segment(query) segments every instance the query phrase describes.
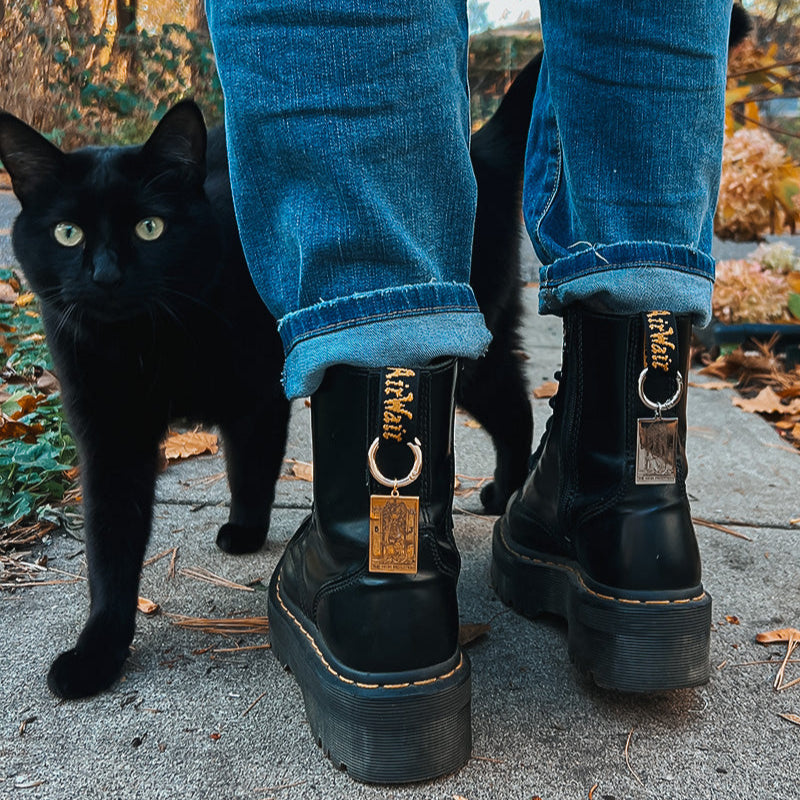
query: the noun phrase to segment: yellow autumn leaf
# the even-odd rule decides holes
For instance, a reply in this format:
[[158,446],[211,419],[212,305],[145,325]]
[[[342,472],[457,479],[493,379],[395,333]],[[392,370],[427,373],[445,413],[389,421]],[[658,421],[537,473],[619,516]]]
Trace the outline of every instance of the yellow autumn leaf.
[[184,433],[169,433],[164,442],[164,449],[165,457],[171,461],[187,458],[205,453],[214,454],[218,453],[218,440],[216,435],[202,431],[192,431]]
[[726,93],[725,101],[727,106],[743,102],[751,93],[751,86],[739,86],[728,89]]
[[27,292],[19,295],[16,300],[15,305],[19,307],[24,307],[32,303],[35,299],[35,295],[31,292]]
[[794,271],[787,274],[786,277],[787,282],[791,290],[794,292],[800,293],[800,271]]

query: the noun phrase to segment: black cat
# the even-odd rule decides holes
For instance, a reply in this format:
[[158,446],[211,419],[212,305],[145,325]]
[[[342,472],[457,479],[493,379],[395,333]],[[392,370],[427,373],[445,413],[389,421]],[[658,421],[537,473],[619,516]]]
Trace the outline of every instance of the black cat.
[[[217,544],[230,553],[251,552],[263,545],[284,451],[289,407],[279,381],[283,355],[275,323],[254,290],[239,245],[228,181],[223,138],[211,138],[206,162],[206,129],[198,107],[184,102],[170,111],[142,147],[89,148],[66,155],[10,114],[0,116],[0,154],[23,208],[13,227],[13,248],[29,283],[41,300],[42,318],[80,456],[91,601],[91,613],[75,647],[56,658],[47,677],[51,690],[63,697],[87,696],[106,688],[118,676],[132,640],[139,576],[151,522],[159,443],[173,417],[187,417],[218,425],[223,436],[231,494],[230,520],[218,531]],[[247,401],[234,400],[229,387],[213,373],[247,376]]]
[[[284,451],[289,408],[279,381],[283,357],[275,322],[254,290],[241,250],[233,213],[222,128],[207,133],[199,108],[185,101],[168,112],[144,146],[88,148],[65,154],[11,114],[0,113],[0,154],[22,207],[13,229],[13,248],[29,283],[40,299],[47,339],[62,386],[66,412],[79,447],[84,497],[85,529],[91,600],[90,616],[74,648],[57,657],[47,681],[55,694],[69,698],[91,695],[108,687],[119,675],[133,637],[139,575],[150,529],[160,440],[173,418],[190,418],[219,426],[223,439],[231,493],[230,518],[217,535],[218,546],[229,553],[253,552],[263,546]],[[466,364],[458,401],[483,423],[497,445],[496,481],[481,498],[489,510],[500,511],[511,492],[523,481],[531,440],[531,412],[519,363],[511,351],[518,346],[516,328],[519,315],[518,236],[519,196],[524,140],[538,65],[534,66],[513,110],[509,101],[475,139],[474,156],[481,197],[474,257],[475,291],[496,339],[485,359]],[[220,368],[230,375],[247,376],[247,401],[242,403],[213,373]]]
[[478,420],[492,438],[496,453],[494,481],[481,489],[481,500],[487,513],[502,514],[510,496],[526,479],[533,433],[533,420],[528,392],[519,356],[521,345],[518,329],[522,314],[520,265],[521,197],[524,157],[535,91],[543,57],[539,52],[514,80],[494,115],[472,138],[470,153],[478,187],[478,196],[472,253],[471,284],[493,340],[484,358],[465,361],[457,390],[457,402]]

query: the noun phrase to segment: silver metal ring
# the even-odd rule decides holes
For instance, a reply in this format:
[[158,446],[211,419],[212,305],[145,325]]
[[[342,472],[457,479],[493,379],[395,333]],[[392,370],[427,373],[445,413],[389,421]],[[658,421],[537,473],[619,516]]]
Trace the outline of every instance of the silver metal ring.
[[654,402],[647,397],[644,392],[644,383],[648,370],[646,367],[640,374],[638,381],[638,390],[639,396],[643,404],[648,408],[654,411],[659,415],[664,411],[672,408],[679,402],[683,389],[683,379],[680,370],[676,374],[676,381],[677,387],[675,393],[665,403],[658,403]]
[[379,445],[379,439],[377,436],[368,450],[368,463],[370,471],[375,480],[379,483],[387,487],[395,489],[409,485],[415,481],[419,477],[422,467],[422,459],[421,444],[418,439],[407,443],[414,454],[414,463],[408,475],[402,479],[392,480],[385,477],[380,471],[377,465],[375,458]]

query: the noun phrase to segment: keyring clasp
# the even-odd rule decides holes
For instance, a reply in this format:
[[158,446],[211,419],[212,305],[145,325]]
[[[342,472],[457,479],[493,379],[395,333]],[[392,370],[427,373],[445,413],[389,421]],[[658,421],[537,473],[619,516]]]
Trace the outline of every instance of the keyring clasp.
[[414,455],[414,462],[410,471],[407,476],[401,479],[390,479],[385,477],[381,472],[376,462],[376,455],[379,445],[379,439],[377,436],[368,450],[368,463],[370,472],[377,482],[387,487],[392,488],[393,492],[399,488],[407,486],[416,481],[421,473],[422,465],[422,458],[421,443],[416,437],[413,442],[407,442],[408,447],[411,449]]

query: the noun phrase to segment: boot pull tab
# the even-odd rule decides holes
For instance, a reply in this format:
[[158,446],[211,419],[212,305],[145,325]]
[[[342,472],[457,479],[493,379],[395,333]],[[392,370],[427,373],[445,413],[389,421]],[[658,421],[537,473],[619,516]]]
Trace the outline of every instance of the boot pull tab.
[[[394,367],[382,370],[378,418],[380,431],[369,448],[367,459],[371,475],[380,484],[392,489],[390,496],[374,494],[370,496],[370,520],[369,571],[375,573],[417,574],[418,555],[419,496],[400,495],[399,489],[416,481],[422,470],[422,447],[416,434],[419,400],[419,375],[415,369]],[[386,477],[378,465],[378,451],[382,447],[390,464],[403,463],[397,452],[405,449],[406,444],[414,456],[413,466],[405,477]]]
[[664,418],[663,413],[679,403],[683,390],[683,377],[678,369],[679,360],[677,326],[674,314],[666,311],[651,311],[642,315],[644,336],[643,349],[644,366],[638,381],[639,398],[645,407],[655,412],[654,418],[638,418],[637,423],[637,437],[635,479],[636,484],[675,484],[677,472],[677,452],[678,418]]

